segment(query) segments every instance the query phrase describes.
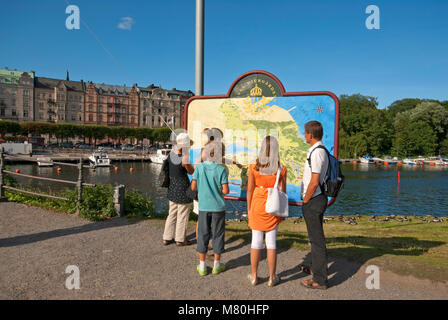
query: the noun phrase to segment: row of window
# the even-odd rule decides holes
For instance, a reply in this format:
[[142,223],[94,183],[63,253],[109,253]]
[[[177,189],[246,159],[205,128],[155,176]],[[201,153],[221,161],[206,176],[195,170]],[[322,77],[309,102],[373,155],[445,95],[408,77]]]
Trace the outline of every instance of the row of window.
[[[0,87],[0,94],[4,94],[10,91],[11,96],[12,95],[16,95],[17,93],[17,89],[15,88],[11,88],[9,91],[8,89]],[[23,89],[23,96],[30,96],[30,90],[28,89]]]
[[[166,124],[169,121],[173,120],[174,124],[173,122],[174,127],[176,124],[176,119],[175,117],[169,118],[167,116],[163,117]],[[159,117],[152,116],[151,119],[152,124],[153,126],[155,122],[162,123],[162,122]],[[147,125],[145,124],[149,121],[147,121],[149,117],[145,116],[143,118],[143,125]]]
[[180,106],[180,102],[172,101],[160,101],[150,100],[144,99],[143,101],[143,105],[146,106],[151,106],[160,107],[171,106],[176,107]]
[[[110,113],[114,113],[112,112],[119,113],[121,112],[122,114],[126,114],[126,109],[124,106],[120,111],[120,108],[115,108],[115,110],[114,110],[110,107],[108,111]],[[97,110],[98,110],[99,113],[101,113],[103,112],[103,108],[102,106],[99,106]],[[94,109],[92,105],[89,105],[89,112],[94,112]],[[129,110],[130,114],[135,114],[135,110],[136,109],[132,108]],[[105,113],[107,111],[105,110],[104,110]]]
[[[82,112],[82,107],[80,106],[71,105],[73,106],[67,108],[72,110],[70,111],[77,111]],[[44,110],[45,106],[43,102],[38,102],[39,110]],[[60,111],[64,111],[65,110],[65,106],[63,105],[58,105],[57,109]]]
[[[29,108],[29,100],[25,99],[23,101],[23,107],[25,108]],[[17,99],[13,98],[11,100],[10,106],[15,107],[16,105],[16,100]],[[0,99],[0,105],[4,106],[8,105],[7,104],[5,99]]]
[[[18,84],[19,82],[18,80],[9,78],[0,78],[0,83],[14,84]],[[32,81],[28,80],[22,80],[21,82],[20,80],[20,84],[27,85],[32,85]]]
[[[0,116],[7,116],[6,113],[6,109],[4,108],[0,108]],[[16,109],[11,109],[11,116],[15,117],[18,116],[17,111]],[[24,118],[28,118],[29,114],[30,113],[26,110],[23,111],[23,116]]]
[[[44,113],[39,113],[39,120],[56,120],[56,115],[47,115],[47,117],[45,117]],[[80,115],[72,114],[71,116],[71,120],[74,121],[82,121],[82,116]],[[65,120],[65,116],[63,114],[61,115],[57,115],[57,119],[60,120]]]
[[[119,123],[121,118],[121,123],[126,123],[127,121],[126,116],[121,116],[123,117],[117,116],[113,117],[112,115],[109,115],[108,120],[108,122],[114,122],[114,121]],[[103,122],[103,115],[99,114],[97,116],[97,120],[95,121],[102,122]],[[88,121],[92,122],[94,121],[94,117],[93,114],[89,114],[88,117]],[[130,117],[129,122],[131,124],[132,124],[136,123],[134,117]]]
[[[98,97],[98,102],[101,103],[108,103],[106,102],[119,104],[122,103],[127,103],[129,99],[125,99],[121,100],[120,98],[108,97],[100,97],[102,96]],[[137,104],[138,102],[138,101],[134,99],[130,99],[131,104]],[[94,102],[94,98],[93,96],[89,96],[88,99],[89,102]]]

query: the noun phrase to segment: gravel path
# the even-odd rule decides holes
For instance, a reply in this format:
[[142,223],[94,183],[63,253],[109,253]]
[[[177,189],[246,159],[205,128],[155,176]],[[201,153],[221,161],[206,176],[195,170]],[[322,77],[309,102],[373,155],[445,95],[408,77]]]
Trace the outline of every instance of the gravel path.
[[[250,271],[249,244],[236,241],[226,243],[226,252],[221,260],[226,263],[228,270],[218,275],[199,276],[196,270],[197,261],[195,246],[179,247],[173,245],[163,246],[161,239],[163,230],[163,221],[143,221],[135,222],[122,218],[93,223],[70,215],[52,212],[15,203],[0,203],[0,299],[289,299],[448,299],[448,285],[409,277],[399,276],[387,271],[380,271],[380,290],[367,290],[365,284],[368,276],[365,272],[367,265],[361,265],[340,259],[329,259],[330,288],[325,291],[305,289],[298,282],[306,276],[298,270],[297,266],[307,254],[295,249],[279,250],[277,270],[283,281],[277,286],[270,289],[267,285],[268,270],[265,255],[260,263],[260,274],[262,281],[257,287],[251,287],[245,277]],[[65,283],[68,276],[65,272],[68,265],[77,265],[80,271],[81,290],[66,290]],[[194,237],[194,223],[188,229],[189,238]],[[207,264],[212,267],[212,260]]]

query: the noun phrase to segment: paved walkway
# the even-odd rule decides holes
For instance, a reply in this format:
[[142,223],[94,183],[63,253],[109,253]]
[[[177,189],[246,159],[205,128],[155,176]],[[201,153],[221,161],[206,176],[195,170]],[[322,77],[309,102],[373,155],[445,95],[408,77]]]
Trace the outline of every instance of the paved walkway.
[[[161,239],[163,230],[163,221],[145,221],[135,222],[122,218],[93,223],[70,215],[58,213],[14,203],[0,203],[0,299],[448,299],[448,285],[396,275],[386,271],[380,271],[380,290],[366,290],[366,266],[348,262],[342,259],[330,259],[330,288],[325,291],[304,289],[298,282],[306,276],[296,268],[306,254],[295,249],[279,250],[278,261],[278,272],[283,281],[277,286],[270,289],[267,285],[268,270],[265,254],[260,264],[260,275],[263,281],[256,287],[251,287],[245,277],[250,271],[249,244],[236,241],[228,243],[222,261],[227,264],[228,270],[218,275],[199,276],[196,271],[197,260],[194,245],[185,247],[163,246]],[[68,265],[76,265],[80,268],[81,290],[69,290],[64,287],[68,276],[65,271]],[[194,224],[189,229],[189,237],[194,237]]]

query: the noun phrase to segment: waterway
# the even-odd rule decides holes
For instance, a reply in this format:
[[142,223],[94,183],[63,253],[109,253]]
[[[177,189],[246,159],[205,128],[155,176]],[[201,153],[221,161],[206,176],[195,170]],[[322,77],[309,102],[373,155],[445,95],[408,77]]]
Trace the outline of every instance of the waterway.
[[[405,216],[422,215],[448,216],[448,167],[432,167],[428,166],[420,167],[375,166],[344,164],[342,170],[346,178],[344,188],[335,204],[328,208],[326,215],[352,215],[358,213],[362,215],[401,215]],[[108,184],[124,184],[128,188],[136,189],[153,198],[159,212],[167,209],[166,189],[157,186],[156,181],[161,165],[145,162],[117,162],[113,165],[118,167],[117,171],[112,167],[108,168],[84,169],[84,182]],[[62,171],[58,173],[57,166],[48,168],[40,167],[35,164],[10,164],[12,172],[19,168],[21,173],[76,181],[78,176],[77,167],[61,166]],[[18,182],[45,190],[57,191],[68,187],[68,185],[19,177],[15,177]],[[243,214],[246,210],[246,203],[241,201],[227,201],[227,211],[236,212]],[[290,216],[301,216],[301,209],[297,207],[290,207]],[[398,173],[400,173],[400,183],[398,179]],[[235,216],[229,214],[230,219]],[[129,172],[132,166],[133,172]]]

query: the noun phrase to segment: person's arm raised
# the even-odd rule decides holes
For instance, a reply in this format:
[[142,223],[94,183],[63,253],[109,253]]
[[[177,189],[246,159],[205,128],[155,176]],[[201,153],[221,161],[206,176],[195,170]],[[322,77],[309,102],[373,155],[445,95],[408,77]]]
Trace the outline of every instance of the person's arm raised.
[[191,165],[189,157],[189,154],[185,154],[182,158],[182,167],[184,167],[187,171],[187,173],[191,175],[192,174],[194,173],[194,169],[193,165]]

